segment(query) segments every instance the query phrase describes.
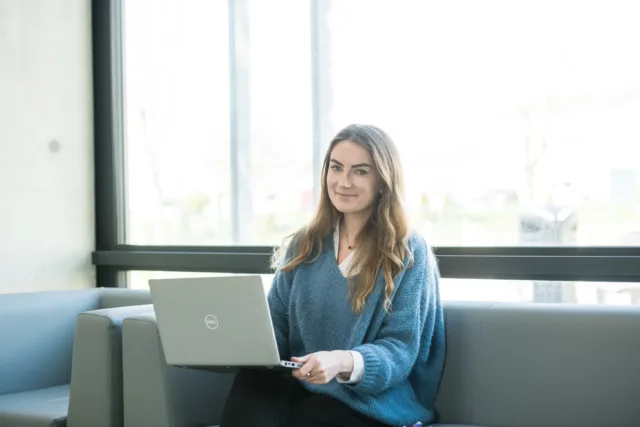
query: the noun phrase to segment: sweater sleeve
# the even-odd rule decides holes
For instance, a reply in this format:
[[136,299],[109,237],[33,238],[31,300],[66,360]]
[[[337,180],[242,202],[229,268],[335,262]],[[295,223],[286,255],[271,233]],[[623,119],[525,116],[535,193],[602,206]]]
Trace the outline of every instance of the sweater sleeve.
[[275,273],[272,284],[267,296],[268,303],[275,334],[279,355],[281,360],[289,360],[291,356],[289,348],[289,325],[288,321],[289,301],[293,272],[282,272],[279,267]]
[[361,353],[364,360],[364,371],[361,381],[352,387],[354,391],[364,394],[378,394],[399,383],[409,376],[423,346],[429,346],[435,323],[438,286],[438,271],[435,258],[422,238],[418,238],[412,249],[414,257],[414,264],[407,268],[396,281],[396,287],[392,301],[392,310],[390,314],[386,314],[377,337],[373,342],[360,345],[352,349]]

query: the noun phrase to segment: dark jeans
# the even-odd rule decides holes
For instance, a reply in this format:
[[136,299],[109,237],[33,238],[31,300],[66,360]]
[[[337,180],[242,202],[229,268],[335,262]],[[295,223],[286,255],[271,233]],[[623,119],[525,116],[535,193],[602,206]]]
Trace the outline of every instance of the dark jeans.
[[224,410],[220,427],[385,427],[385,425],[362,414],[352,409],[347,405],[328,396],[310,393],[288,372],[252,370],[244,370],[237,374]]

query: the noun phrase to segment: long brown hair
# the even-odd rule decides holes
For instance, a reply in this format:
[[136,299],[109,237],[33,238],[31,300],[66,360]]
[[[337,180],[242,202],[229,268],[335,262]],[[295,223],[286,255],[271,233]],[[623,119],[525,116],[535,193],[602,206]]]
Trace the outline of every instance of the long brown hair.
[[[343,215],[333,205],[330,200],[326,181],[330,165],[331,152],[338,143],[345,141],[351,141],[367,149],[372,158],[381,180],[381,190],[374,202],[372,213],[365,225],[356,237],[357,250],[352,261],[351,269],[358,272],[357,277],[349,279],[350,287],[349,293],[354,312],[362,311],[368,297],[372,292],[381,269],[385,283],[385,309],[391,310],[391,298],[395,286],[393,278],[403,269],[406,255],[411,255],[407,246],[409,228],[402,202],[404,191],[404,182],[400,158],[394,142],[383,130],[371,125],[358,125],[352,124],[339,131],[332,140],[324,158],[321,177],[321,194],[316,214],[309,224],[290,236],[291,240],[280,247],[274,254],[274,267],[279,267],[283,271],[291,271],[301,264],[314,262],[322,251],[323,239],[332,233],[337,221],[341,220]],[[286,258],[290,246],[293,246],[292,254]]]

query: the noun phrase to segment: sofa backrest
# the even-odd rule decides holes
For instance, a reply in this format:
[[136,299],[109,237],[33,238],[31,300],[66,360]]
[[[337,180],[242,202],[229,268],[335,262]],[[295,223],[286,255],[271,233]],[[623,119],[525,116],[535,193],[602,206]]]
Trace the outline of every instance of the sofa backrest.
[[98,289],[38,292],[0,295],[0,395],[66,384],[70,382],[71,360],[76,319],[79,313],[98,308],[100,294]]
[[120,288],[100,288],[100,308],[106,309],[110,308],[131,306],[138,305],[144,305],[151,304],[152,302],[149,290]]
[[447,351],[445,370],[436,406],[441,423],[458,423],[497,427],[579,426],[584,427],[614,426],[618,427],[637,426],[640,421],[640,411],[636,399],[640,394],[640,309],[610,306],[591,306],[560,304],[455,303],[447,301],[445,308]]

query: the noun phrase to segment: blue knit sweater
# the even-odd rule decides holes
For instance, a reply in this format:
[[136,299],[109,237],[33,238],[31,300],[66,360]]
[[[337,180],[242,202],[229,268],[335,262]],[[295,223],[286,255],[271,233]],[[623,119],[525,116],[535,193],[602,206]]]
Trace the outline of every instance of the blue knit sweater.
[[356,410],[384,423],[396,426],[411,425],[419,421],[426,424],[434,420],[434,404],[443,369],[445,352],[444,320],[439,294],[439,273],[434,255],[421,236],[412,233],[407,244],[414,256],[414,264],[395,276],[395,288],[392,298],[392,312],[388,315],[384,309],[384,280],[381,273],[361,313],[353,313],[348,293],[348,285],[337,264],[331,237],[324,239],[322,252],[317,260],[310,264],[302,264],[290,272],[277,271],[268,298],[280,355],[284,359],[325,350],[356,350],[364,356],[364,375],[358,384],[340,384],[335,380],[323,385],[304,384],[310,391],[329,395],[347,404]]

